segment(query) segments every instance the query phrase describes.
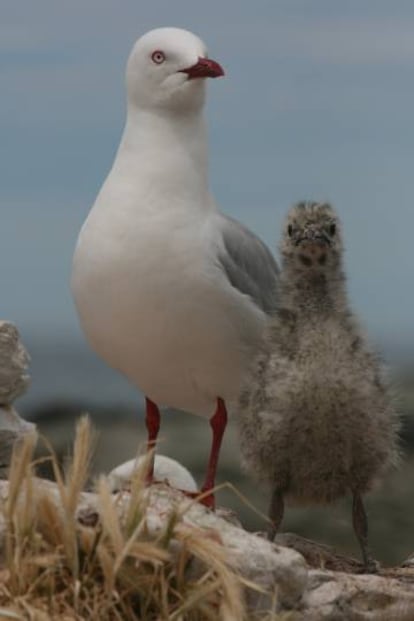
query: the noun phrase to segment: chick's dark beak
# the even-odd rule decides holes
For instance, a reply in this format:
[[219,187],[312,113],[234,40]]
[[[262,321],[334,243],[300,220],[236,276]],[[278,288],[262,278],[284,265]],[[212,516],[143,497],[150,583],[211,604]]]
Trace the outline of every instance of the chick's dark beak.
[[331,245],[331,240],[328,235],[321,231],[316,231],[312,230],[310,231],[306,231],[295,239],[295,245],[299,246],[300,245],[305,245],[314,244],[324,246],[326,247]]
[[200,57],[197,63],[185,69],[179,71],[187,74],[189,79],[204,78],[208,77],[213,78],[224,76],[224,71],[220,64],[213,60],[206,58],[202,58]]
[[317,264],[322,265],[326,264],[327,256],[327,252],[331,243],[329,238],[325,235],[317,232],[312,232],[311,234],[307,234],[297,240],[296,244],[300,249],[299,259],[303,265],[310,266]]

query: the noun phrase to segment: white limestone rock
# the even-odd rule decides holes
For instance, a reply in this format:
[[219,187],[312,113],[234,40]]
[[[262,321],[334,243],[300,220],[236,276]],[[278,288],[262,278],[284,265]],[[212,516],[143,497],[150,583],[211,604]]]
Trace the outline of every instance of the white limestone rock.
[[309,585],[303,600],[303,621],[348,621],[354,619],[360,621],[406,621],[414,619],[414,592],[412,587],[414,575],[403,570],[394,570],[394,575],[362,575],[322,570],[310,570],[309,575]]
[[[181,464],[177,461],[167,456],[156,454],[154,465],[154,477],[156,481],[163,482],[167,482],[171,487],[190,492],[197,492],[197,485],[191,473]],[[117,491],[129,486],[134,473],[141,467],[145,456],[141,456],[128,461],[118,466],[111,471],[108,476],[108,481],[111,491]]]
[[[296,621],[410,621],[414,618],[414,570],[409,568],[382,569],[380,575],[361,575],[353,573],[309,568],[302,555],[292,549],[271,543],[228,522],[178,491],[164,484],[156,484],[146,489],[146,537],[156,539],[163,533],[172,515],[180,515],[185,526],[201,532],[223,546],[228,564],[248,580],[262,586],[263,594],[246,585],[245,596],[251,612],[286,612],[286,617]],[[93,526],[99,523],[100,502],[95,493],[82,493],[79,500],[77,515],[80,522],[87,526]],[[55,483],[37,479],[33,490],[36,499],[46,492],[59,507],[62,499]],[[131,496],[129,492],[123,491],[113,496],[114,507],[121,515],[125,515]],[[202,568],[195,559],[187,564],[188,578],[198,577]],[[5,524],[0,518],[0,559],[4,546]],[[9,485],[7,481],[0,481],[0,498],[5,499],[8,493]],[[170,546],[171,554],[178,553],[180,544],[173,536]]]
[[[172,511],[178,511],[183,514],[183,519],[186,524],[195,528],[204,528],[208,531],[216,533],[225,549],[229,565],[247,579],[262,587],[264,594],[252,589],[246,589],[246,595],[250,610],[279,610],[283,608],[297,608],[307,585],[307,568],[303,557],[296,551],[278,546],[257,535],[250,533],[226,520],[197,502],[192,501],[172,488],[161,485],[155,485],[149,488],[150,500],[147,512],[147,523],[148,531],[155,536],[165,527],[165,523]],[[192,570],[197,571],[196,566]]]
[[[173,514],[182,516],[180,523],[184,526],[202,533],[220,543],[223,547],[229,567],[233,568],[245,578],[261,587],[262,592],[246,586],[245,594],[250,610],[278,610],[295,608],[299,606],[307,584],[307,569],[303,557],[296,551],[278,546],[256,535],[247,532],[241,528],[230,523],[194,500],[190,499],[181,492],[165,484],[155,484],[145,490],[147,498],[146,509],[146,537],[156,539],[164,532]],[[86,526],[94,526],[99,522],[100,504],[97,494],[84,492],[80,495],[77,513],[78,520]],[[57,484],[37,478],[33,490],[35,498],[39,498],[45,493],[61,509],[61,498]],[[126,514],[131,496],[129,492],[123,491],[113,495],[114,506],[121,516]],[[199,577],[200,572],[206,571],[195,557],[186,568],[188,579]],[[7,481],[0,481],[0,499],[7,497],[9,485]],[[169,550],[174,554],[179,554],[180,542],[173,537]],[[4,527],[0,522],[0,558],[4,540]]]

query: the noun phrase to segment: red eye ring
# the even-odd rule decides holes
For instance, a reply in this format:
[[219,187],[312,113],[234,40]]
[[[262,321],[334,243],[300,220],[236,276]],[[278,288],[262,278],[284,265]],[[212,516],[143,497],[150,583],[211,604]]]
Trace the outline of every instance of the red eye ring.
[[152,53],[151,57],[152,61],[156,64],[162,64],[165,60],[165,54],[160,50],[156,50]]

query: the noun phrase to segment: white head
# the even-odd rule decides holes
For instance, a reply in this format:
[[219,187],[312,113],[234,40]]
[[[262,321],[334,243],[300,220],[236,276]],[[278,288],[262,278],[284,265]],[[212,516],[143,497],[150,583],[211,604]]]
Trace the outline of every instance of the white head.
[[224,75],[224,71],[218,63],[208,59],[205,45],[198,37],[188,31],[170,27],[156,29],[144,34],[135,44],[128,60],[126,74],[129,105],[146,110],[164,110],[179,114],[201,109],[204,102],[204,79],[208,77],[218,77]]

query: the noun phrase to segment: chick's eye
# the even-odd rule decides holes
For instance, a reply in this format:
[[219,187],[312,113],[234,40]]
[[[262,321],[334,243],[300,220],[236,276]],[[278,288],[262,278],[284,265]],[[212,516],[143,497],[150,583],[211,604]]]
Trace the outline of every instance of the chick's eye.
[[291,237],[293,233],[293,227],[290,223],[287,228],[287,230],[289,237]]
[[165,55],[162,51],[158,50],[157,50],[153,52],[151,56],[152,61],[156,64],[162,64],[165,60]]
[[336,232],[336,225],[333,223],[332,223],[329,228],[329,232],[331,236],[334,236]]

